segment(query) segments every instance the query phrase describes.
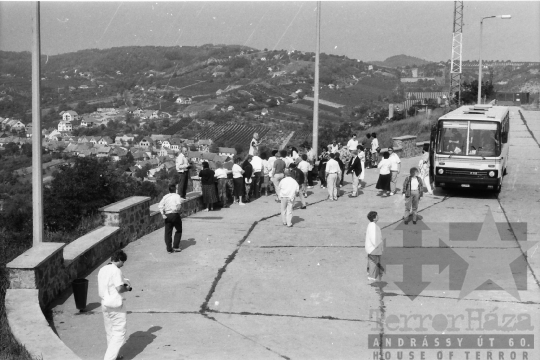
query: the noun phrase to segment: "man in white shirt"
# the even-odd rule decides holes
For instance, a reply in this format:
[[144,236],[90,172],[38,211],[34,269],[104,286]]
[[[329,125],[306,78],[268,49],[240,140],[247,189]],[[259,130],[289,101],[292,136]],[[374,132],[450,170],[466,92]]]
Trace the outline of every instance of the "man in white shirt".
[[289,169],[284,170],[284,178],[280,181],[279,186],[279,195],[281,202],[281,216],[283,224],[289,227],[292,227],[292,214],[295,196],[297,196],[299,192],[299,186],[295,179],[291,178],[291,173]]
[[303,172],[304,176],[304,181],[301,188],[303,193],[304,197],[307,197],[307,190],[308,176],[310,165],[308,161],[307,160],[307,154],[302,154],[301,157],[302,160],[300,162],[297,166],[298,169]]
[[329,195],[328,200],[338,201],[338,197],[337,180],[341,178],[341,170],[338,162],[334,159],[336,154],[331,153],[330,158],[326,164],[326,177],[327,187]]
[[189,168],[189,163],[187,159],[184,154],[185,148],[182,149],[176,159],[176,169],[178,173],[179,177],[178,188],[178,193],[184,200],[186,197],[187,188],[188,182]]
[[335,139],[334,139],[332,143],[333,144],[328,145],[328,149],[330,153],[337,153],[339,151],[339,147]]
[[254,196],[255,199],[260,197],[260,189],[263,177],[263,162],[261,158],[257,155],[253,155],[252,159],[251,164],[253,168],[253,184],[252,184]]
[[130,281],[124,277],[120,269],[124,264],[127,259],[127,256],[121,249],[112,255],[110,263],[100,269],[98,276],[98,289],[99,297],[102,299],[102,310],[107,338],[107,349],[103,360],[117,360],[121,348],[126,340],[126,321],[127,313],[122,299],[121,307],[108,307],[103,305],[103,301],[106,296],[113,297],[117,297],[122,293],[132,290]]
[[352,138],[348,141],[347,146],[350,152],[351,151],[357,150],[358,142],[357,137],[356,139],[356,134],[352,134],[351,137]]
[[222,203],[222,207],[226,208],[229,207],[227,199],[227,190],[228,174],[233,172],[232,171],[225,169],[222,163],[218,161],[216,164],[217,168],[214,175],[218,182],[218,195]]
[[379,219],[376,211],[370,211],[367,216],[370,222],[367,227],[366,232],[365,245],[365,249],[368,256],[368,281],[380,281],[382,277],[382,273],[384,270],[381,265],[381,257],[383,253],[383,247],[384,245],[382,239],[381,231],[380,227],[376,224]]
[[392,177],[391,178],[391,191],[390,195],[394,195],[396,192],[398,174],[400,173],[401,166],[401,162],[399,157],[394,151],[393,147],[389,147],[387,151],[391,154],[390,155],[389,159],[391,163],[391,169],[390,167]]
[[[180,214],[181,206],[181,199],[179,195],[175,193],[175,185],[171,184],[169,187],[169,194],[165,195],[159,203],[158,208],[165,222],[165,239],[166,249],[169,254],[181,251],[180,246],[182,231],[182,222]],[[173,226],[176,230],[174,240],[174,244],[172,244],[172,236]]]
[[254,133],[253,137],[250,143],[249,155],[258,155],[259,151],[258,151],[260,143],[258,133]]

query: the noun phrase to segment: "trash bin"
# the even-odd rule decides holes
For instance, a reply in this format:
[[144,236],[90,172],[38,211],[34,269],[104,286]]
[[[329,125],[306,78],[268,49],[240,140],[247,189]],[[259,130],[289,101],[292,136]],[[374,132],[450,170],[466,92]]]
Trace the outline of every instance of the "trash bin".
[[88,287],[88,279],[76,279],[72,282],[72,286],[76,307],[81,313],[86,307]]

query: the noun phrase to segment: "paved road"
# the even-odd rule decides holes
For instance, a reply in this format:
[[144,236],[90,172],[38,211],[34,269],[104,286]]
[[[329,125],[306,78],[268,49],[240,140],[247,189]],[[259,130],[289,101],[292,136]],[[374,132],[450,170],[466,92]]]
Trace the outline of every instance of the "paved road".
[[[438,190],[434,196],[425,196],[420,204],[422,220],[417,226],[408,225],[409,236],[399,229],[404,203],[400,195],[381,199],[374,188],[376,170],[367,170],[366,187],[359,198],[341,197],[338,202],[327,202],[324,190],[316,188],[309,197],[308,210],[295,210],[292,229],[282,227],[273,198],[262,198],[246,206],[199,214],[184,220],[183,253],[171,255],[165,253],[161,229],[126,246],[128,260],[123,270],[136,289],[127,295],[129,339],[121,352],[130,359],[397,359],[403,350],[403,358],[422,359],[511,359],[514,351],[517,359],[540,359],[538,341],[525,338],[525,350],[466,350],[465,344],[444,350],[420,348],[425,335],[483,335],[484,343],[503,341],[500,335],[538,335],[540,257],[535,246],[529,248],[527,259],[522,255],[530,245],[520,240],[540,241],[538,220],[539,212],[540,112],[523,112],[523,121],[516,108],[512,108],[510,163],[501,194]],[[96,286],[97,269],[90,276],[89,312],[78,315],[72,297],[68,293],[53,310],[55,327],[62,340],[84,359],[101,359],[106,345]],[[364,238],[368,210],[379,211],[388,253],[395,259],[407,259],[407,271],[400,265],[386,264],[386,282],[373,287],[367,283]],[[399,335],[408,346],[415,335],[420,335],[416,349],[390,349],[388,343],[378,346],[377,341],[389,335]],[[513,293],[508,263],[512,274],[522,290]],[[402,160],[405,171],[418,162],[418,158]],[[460,289],[479,286],[483,289],[460,295]],[[418,292],[419,278],[429,284]],[[490,269],[496,273],[491,278],[482,278]],[[450,248],[441,250],[439,239]],[[398,286],[403,277],[407,278],[401,290]],[[429,227],[419,234],[423,223]],[[438,268],[445,261],[450,266]],[[424,267],[409,266],[424,263]],[[351,191],[348,184],[343,192]]]

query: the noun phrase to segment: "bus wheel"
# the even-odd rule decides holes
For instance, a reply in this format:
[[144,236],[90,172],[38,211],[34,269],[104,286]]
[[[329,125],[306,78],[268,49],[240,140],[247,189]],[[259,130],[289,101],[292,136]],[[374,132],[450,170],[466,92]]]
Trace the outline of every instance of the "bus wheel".
[[505,167],[503,171],[503,176],[506,176],[507,174],[507,167]]

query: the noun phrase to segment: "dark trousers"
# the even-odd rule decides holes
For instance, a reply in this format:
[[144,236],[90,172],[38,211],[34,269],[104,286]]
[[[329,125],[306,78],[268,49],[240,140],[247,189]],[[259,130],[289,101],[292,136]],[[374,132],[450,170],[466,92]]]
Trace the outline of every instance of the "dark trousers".
[[311,171],[308,171],[308,173],[307,182],[308,186],[314,186],[313,179],[313,171],[309,170]]
[[341,169],[341,174],[340,185],[343,186],[344,179],[344,175],[345,173],[344,169]]
[[255,198],[259,198],[260,196],[260,192],[262,180],[263,179],[262,174],[261,172],[255,172],[254,175],[254,177],[252,181],[252,186],[254,197]]
[[187,188],[188,182],[188,171],[184,171],[186,172],[180,172],[178,173],[179,177],[178,187],[177,188],[177,192],[181,197],[185,199],[186,197]]
[[[180,214],[176,213],[172,213],[170,214],[166,214],[165,225],[165,242],[167,251],[172,251],[173,248],[178,249],[180,245],[180,242],[182,234],[182,223],[181,219]],[[172,244],[172,233],[174,227],[176,230],[174,237],[174,244]]]
[[322,166],[324,167],[319,167],[319,178],[322,186],[326,187],[327,186],[326,177],[326,166]]

